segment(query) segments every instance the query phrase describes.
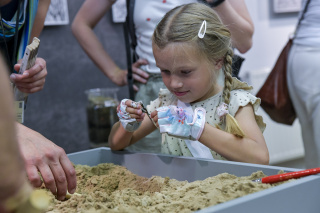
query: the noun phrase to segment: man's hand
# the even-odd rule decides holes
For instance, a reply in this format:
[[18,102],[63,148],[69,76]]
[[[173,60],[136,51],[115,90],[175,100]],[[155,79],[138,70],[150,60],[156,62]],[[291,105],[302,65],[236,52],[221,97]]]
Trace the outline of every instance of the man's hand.
[[[10,77],[11,82],[15,84],[20,91],[26,93],[34,93],[39,91],[43,89],[45,83],[45,79],[47,75],[46,62],[45,60],[41,58],[37,58],[34,66],[27,70],[25,70],[23,74],[11,74]],[[20,68],[21,64],[17,63],[14,67],[14,69],[18,72]]]
[[46,187],[56,196],[58,200],[64,200],[66,195],[67,191],[72,194],[76,191],[76,173],[74,168],[72,164],[68,158],[64,150],[40,134],[22,125],[17,123],[18,142],[20,146],[20,151],[24,159],[26,169],[28,177],[31,183],[35,187],[40,187],[42,183],[41,179],[38,173],[38,170],[41,174]]

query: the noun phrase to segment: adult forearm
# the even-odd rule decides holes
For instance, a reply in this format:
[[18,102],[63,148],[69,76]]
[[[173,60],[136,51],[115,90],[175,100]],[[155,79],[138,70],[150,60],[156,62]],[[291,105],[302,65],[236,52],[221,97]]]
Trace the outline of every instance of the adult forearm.
[[77,28],[73,28],[73,33],[76,38],[83,49],[89,57],[102,72],[108,77],[112,80],[112,75],[111,71],[112,71],[118,68],[118,67],[106,51],[105,51],[103,46],[97,37],[94,33],[91,28],[84,26],[82,26]]
[[221,18],[223,23],[227,26],[231,33],[232,43],[233,41],[233,46],[237,49],[242,53],[247,52],[251,48],[252,44],[252,38],[254,30],[254,27],[248,11],[246,7],[244,2],[242,1],[237,2],[236,5],[232,5],[234,1],[230,1],[226,0],[221,4],[213,9],[218,13]]
[[15,132],[14,120],[13,116],[3,115],[3,113],[7,111],[1,103],[0,109],[1,107],[0,120],[0,148],[1,152],[0,157],[0,166],[1,170],[0,181],[0,199],[7,198],[16,193],[18,190],[26,180],[26,175],[24,171],[24,164],[22,159],[20,156],[19,149],[18,145],[16,141]]
[[40,0],[38,4],[38,7],[35,19],[32,30],[30,39],[29,43],[30,42],[31,44],[33,37],[39,37],[41,32],[42,32],[44,25],[45,20],[48,9],[50,5],[51,0]]
[[0,166],[1,170],[0,181],[0,200],[7,198],[16,193],[26,180],[24,169],[24,165],[21,157],[19,152],[19,148],[17,142],[15,134],[15,117],[13,103],[13,99],[12,92],[9,85],[9,81],[5,65],[2,59],[0,59],[0,125]]

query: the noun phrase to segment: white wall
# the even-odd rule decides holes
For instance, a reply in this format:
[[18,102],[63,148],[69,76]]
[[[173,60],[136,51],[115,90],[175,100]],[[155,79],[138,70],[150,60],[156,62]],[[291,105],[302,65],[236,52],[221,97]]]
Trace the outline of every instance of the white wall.
[[[242,55],[246,59],[241,68],[240,76],[250,84],[255,87],[254,94],[261,87],[264,81],[274,64],[277,58],[288,39],[289,35],[293,33],[298,19],[298,13],[289,13],[277,14],[273,12],[273,0],[246,0],[246,3],[255,27],[255,32],[253,38],[253,47],[247,53]],[[270,163],[273,164],[287,161],[303,157],[304,153],[303,144],[301,136],[299,120],[296,120],[293,126],[287,126],[273,122],[261,108],[258,113],[262,115],[267,125],[264,135],[270,152]]]

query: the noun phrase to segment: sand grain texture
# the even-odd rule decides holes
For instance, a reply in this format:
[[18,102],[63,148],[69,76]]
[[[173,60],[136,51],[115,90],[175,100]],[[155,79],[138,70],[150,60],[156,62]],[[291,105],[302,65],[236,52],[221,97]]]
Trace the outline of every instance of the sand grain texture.
[[206,208],[210,206],[225,202],[248,194],[260,191],[275,186],[268,184],[254,183],[251,180],[265,176],[261,171],[255,172],[251,176],[243,177],[239,177],[225,173],[199,181],[189,182],[155,176],[148,178],[142,177],[132,173],[124,167],[108,163],[104,163],[93,167],[78,165],[76,167],[78,185],[77,192],[82,195],[74,195],[68,200],[62,202],[57,200],[52,196],[52,204],[47,212],[54,213],[87,212],[85,213],[98,212],[119,212],[123,213],[128,212],[132,213],[139,212],[175,212],[184,213],[191,212]]

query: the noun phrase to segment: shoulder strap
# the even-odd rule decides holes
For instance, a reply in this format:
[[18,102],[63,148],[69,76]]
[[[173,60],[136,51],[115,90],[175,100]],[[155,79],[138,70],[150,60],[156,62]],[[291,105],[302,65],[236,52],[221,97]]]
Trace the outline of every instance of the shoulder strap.
[[[123,29],[125,41],[126,50],[127,58],[127,71],[128,69],[127,79],[129,92],[129,96],[131,100],[134,100],[133,78],[132,73],[132,64],[134,60],[134,56],[133,58],[131,54],[132,50],[131,47],[132,47],[134,52],[134,50],[136,43],[136,39],[134,29],[133,11],[134,5],[134,0],[128,0],[126,1],[127,7],[127,16],[126,21],[123,25]],[[131,37],[131,43],[132,45],[130,47],[130,39]],[[129,35],[130,33],[130,38],[129,39]],[[134,44],[133,46],[133,42],[135,42]]]
[[127,18],[126,20],[128,29],[130,36],[131,42],[131,46],[134,50],[137,44],[137,40],[135,32],[134,21],[134,12],[135,0],[127,0]]
[[16,54],[17,54],[18,43],[19,27],[19,20],[18,16],[20,15],[20,6],[21,0],[18,0],[18,5],[17,14],[15,31],[14,40],[13,54],[11,60],[11,65],[10,70],[12,69],[13,73],[14,71],[13,66],[15,65],[18,59]]
[[310,0],[307,0],[306,5],[305,3],[304,9],[300,17],[294,33],[294,38],[295,36],[297,31],[301,23],[301,21],[302,21],[307,10],[308,6],[310,2]]

